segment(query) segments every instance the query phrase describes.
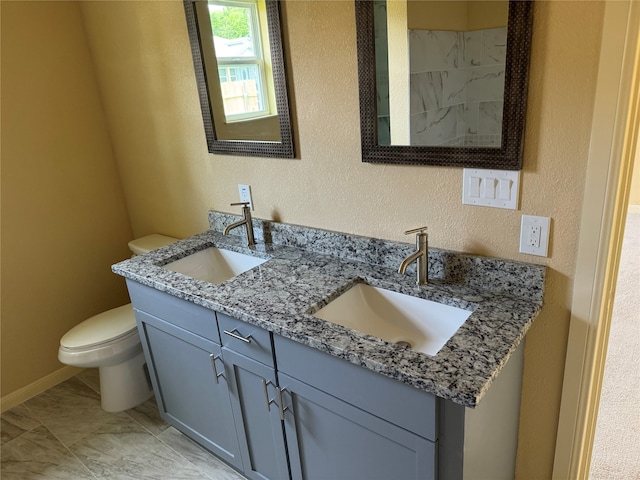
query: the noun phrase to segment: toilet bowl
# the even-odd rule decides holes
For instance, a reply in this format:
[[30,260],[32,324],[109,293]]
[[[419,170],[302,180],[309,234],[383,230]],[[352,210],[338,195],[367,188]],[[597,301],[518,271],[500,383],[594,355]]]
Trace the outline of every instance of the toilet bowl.
[[[136,323],[132,305],[127,304],[93,316],[70,329],[61,339],[57,358],[63,363],[79,368],[99,368],[101,402],[102,408],[112,413],[133,408],[151,397],[153,393],[146,368],[146,364]],[[129,246],[135,256],[174,242],[179,239],[156,234],[130,241]]]

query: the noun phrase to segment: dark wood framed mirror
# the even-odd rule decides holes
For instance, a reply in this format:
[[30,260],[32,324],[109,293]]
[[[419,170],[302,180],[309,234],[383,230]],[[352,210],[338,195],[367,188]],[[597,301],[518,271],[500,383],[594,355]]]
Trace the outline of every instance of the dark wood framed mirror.
[[219,154],[284,158],[292,158],[296,155],[294,150],[280,21],[279,0],[183,0],[208,148],[210,153]]
[[[506,0],[502,2],[413,0],[405,2],[390,2],[389,9],[405,3],[405,13],[387,12],[387,0],[355,0],[357,32],[362,158],[363,162],[486,168],[520,170],[522,164],[532,26],[532,0]],[[455,2],[465,9],[498,7],[504,11],[504,26],[496,29],[472,27],[473,32],[437,27],[426,30],[413,30],[408,24],[418,17],[406,11],[412,8],[423,8],[433,2],[449,9]],[[503,98],[484,98],[474,90],[463,91],[461,85],[468,85],[482,77],[497,80],[503,90]],[[399,79],[401,104],[395,131],[393,113],[399,109],[388,100],[394,93],[393,76]],[[402,45],[399,52],[391,50],[385,40],[392,35],[391,30],[395,30]],[[444,52],[449,58],[426,63],[424,52]],[[445,41],[444,45],[422,44],[420,38],[427,37]],[[446,124],[446,118],[451,118],[445,134],[435,129],[436,124]],[[500,59],[479,53],[481,48],[488,52],[502,51]],[[398,59],[408,59],[405,65],[396,66],[388,63]],[[455,95],[471,98],[468,106],[456,99]],[[475,46],[476,38],[479,45],[490,39],[493,47]],[[458,85],[446,85],[446,80],[457,78]],[[427,80],[428,84],[415,82],[413,78]],[[490,58],[485,66],[481,58]],[[430,20],[437,19],[438,15],[430,15]]]

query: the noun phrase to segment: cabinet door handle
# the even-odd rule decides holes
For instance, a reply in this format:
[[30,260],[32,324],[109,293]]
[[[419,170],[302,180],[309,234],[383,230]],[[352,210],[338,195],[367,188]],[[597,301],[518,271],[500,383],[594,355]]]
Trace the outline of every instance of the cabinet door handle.
[[282,388],[276,387],[277,395],[277,404],[279,408],[279,412],[280,420],[284,422],[284,412],[285,412],[290,409],[288,408],[290,407],[283,407],[283,399],[282,392],[287,390],[285,389],[287,388]]
[[223,330],[223,333],[233,338],[237,339],[246,343],[250,343],[252,337],[251,335],[247,335],[246,337],[241,336],[238,331],[238,330],[234,328],[231,331]]
[[225,378],[224,377],[224,372],[220,373],[217,372],[216,363],[215,365],[216,360],[220,359],[222,357],[219,355],[217,356],[213,354],[210,354],[210,359],[212,367],[214,374],[214,380],[217,385],[219,382],[218,378],[221,377]]
[[268,388],[269,384],[273,385],[277,390],[277,388],[274,383],[269,380],[262,379],[263,388],[267,409],[270,413],[270,406],[272,403],[276,403],[274,399],[269,399]]

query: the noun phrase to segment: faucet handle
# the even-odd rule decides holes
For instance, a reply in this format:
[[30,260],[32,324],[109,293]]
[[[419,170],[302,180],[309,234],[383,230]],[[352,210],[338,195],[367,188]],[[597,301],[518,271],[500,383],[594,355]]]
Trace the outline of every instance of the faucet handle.
[[235,203],[231,203],[230,206],[238,206],[240,205],[244,207],[245,206],[249,206],[250,204],[250,202],[239,202]]
[[426,226],[422,227],[421,227],[405,231],[404,234],[407,235],[414,233],[424,233],[425,229],[426,231],[428,227]]

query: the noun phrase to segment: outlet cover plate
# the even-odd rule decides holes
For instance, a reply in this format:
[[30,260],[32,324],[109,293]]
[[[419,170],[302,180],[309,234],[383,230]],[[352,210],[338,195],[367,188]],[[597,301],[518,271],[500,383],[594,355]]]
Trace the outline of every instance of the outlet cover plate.
[[248,202],[250,210],[254,211],[251,193],[251,189],[250,185],[248,185],[238,184],[238,190],[239,194],[240,202]]
[[521,223],[520,246],[519,251],[522,253],[546,257],[548,256],[548,252],[550,232],[550,218],[537,216],[523,215]]

